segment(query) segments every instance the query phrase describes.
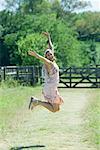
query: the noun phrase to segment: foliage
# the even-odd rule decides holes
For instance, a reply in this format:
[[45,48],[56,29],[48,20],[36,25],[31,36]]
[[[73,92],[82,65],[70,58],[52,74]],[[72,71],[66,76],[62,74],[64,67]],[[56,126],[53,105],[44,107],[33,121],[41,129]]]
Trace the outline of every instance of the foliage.
[[[55,31],[57,34],[57,36],[55,38],[55,43],[56,47],[55,48],[55,52],[57,56],[58,60],[61,65],[59,66],[76,66],[81,65],[80,58],[80,45],[78,41],[77,41],[75,37],[77,35],[75,35],[76,33],[71,29],[69,29],[68,24],[67,26],[66,22],[61,22],[63,21],[59,20],[56,25]],[[77,56],[77,61],[76,59]]]
[[[100,13],[98,12],[86,12],[78,14],[72,18],[75,18],[73,19],[74,21],[74,25],[76,29],[74,29],[78,32],[78,36],[79,40],[84,41],[84,46],[87,48],[83,50],[85,51],[83,52],[86,52],[86,58],[88,58],[88,64],[93,65],[100,64],[100,55],[98,51],[97,45],[100,45],[99,43],[100,41],[100,26],[99,28],[100,20]],[[83,46],[82,50],[84,48]]]
[[41,54],[43,54],[47,44],[46,45],[47,40],[40,34],[44,31],[50,32],[51,36],[55,49],[55,53],[58,59],[57,60],[60,66],[76,66],[93,65],[100,63],[99,42],[96,48],[95,40],[97,43],[100,39],[99,32],[100,34],[100,26],[99,28],[100,20],[100,13],[93,12],[89,12],[76,14],[74,10],[87,5],[86,3],[82,3],[78,0],[73,1],[71,0],[61,0],[63,1],[55,0],[51,1],[45,0],[15,0],[9,1],[11,0],[6,0],[7,4],[6,9],[0,12],[0,65],[31,65],[40,64],[40,62],[33,58],[27,56],[27,50],[31,49],[35,50]]
[[99,28],[100,20],[100,13],[98,12],[92,13],[94,12],[88,12],[86,13],[78,14],[77,16],[78,18],[75,23],[76,29],[81,35],[95,34],[93,33],[97,34],[100,33],[100,26]]
[[43,39],[41,35],[37,33],[35,33],[27,35],[24,39],[23,37],[17,42],[18,44],[18,52],[21,57],[22,61],[22,64],[25,65],[34,65],[32,64],[37,65],[39,65],[39,61],[36,61],[38,60],[31,57],[31,59],[27,54],[28,51],[31,50],[31,49],[36,51],[36,52],[40,53],[40,54],[44,52],[45,44],[45,39]]
[[[35,18],[35,24],[37,29],[38,26],[40,32],[41,31],[48,31],[53,34],[51,34],[53,38],[53,42],[55,47],[55,53],[58,59],[59,65],[62,66],[66,65],[67,66],[77,65],[81,65],[80,58],[80,45],[78,41],[76,40],[74,31],[68,28],[68,26],[65,22],[60,20],[61,19],[56,19],[56,17],[54,14],[48,15],[44,15],[44,14],[40,16],[37,16],[37,18]],[[20,46],[19,50],[23,51],[22,52],[23,57],[24,55],[28,50],[28,49],[32,49],[35,50],[41,54],[41,52],[38,51],[41,50],[43,55],[44,50],[46,47],[46,39],[42,38],[44,37],[40,35],[37,33],[33,33],[35,34],[30,34],[18,41],[18,47]],[[31,61],[33,60],[26,56],[24,59],[25,63],[22,64],[27,64],[26,62],[28,62],[28,64],[33,64],[38,64],[38,60],[37,62],[35,58],[33,62]],[[76,62],[76,58],[77,56],[77,60]],[[52,24],[49,23],[52,22]],[[65,61],[62,60],[64,59]],[[66,38],[63,38],[64,37]],[[23,61],[23,58],[22,59]]]
[[8,78],[5,79],[7,80],[2,80],[0,83],[0,87],[5,88],[12,88],[17,87],[21,84],[19,82],[15,80],[10,77]]
[[100,64],[100,44],[98,42],[96,45],[97,56],[96,63],[99,64]]

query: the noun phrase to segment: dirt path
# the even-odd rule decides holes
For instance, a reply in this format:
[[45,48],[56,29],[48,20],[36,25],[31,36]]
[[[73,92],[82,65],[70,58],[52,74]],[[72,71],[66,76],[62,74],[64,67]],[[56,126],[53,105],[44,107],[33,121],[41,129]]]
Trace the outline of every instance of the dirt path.
[[67,98],[67,103],[69,104],[65,106],[67,110],[68,111],[66,111],[68,115],[67,116],[67,124],[69,127],[71,131],[68,136],[69,138],[69,145],[66,150],[68,149],[69,150],[94,150],[93,146],[89,143],[88,139],[87,134],[88,131],[84,129],[85,125],[84,113],[86,107],[88,103],[89,97],[90,96],[88,92],[85,91],[87,90],[80,90],[83,92],[79,92],[77,89],[76,92],[74,91],[75,92],[74,95],[72,91],[71,91]]
[[11,148],[14,150],[24,149],[27,150],[31,150],[35,149],[40,150],[97,150],[90,144],[88,139],[87,134],[88,131],[84,129],[85,124],[84,117],[84,111],[90,96],[90,90],[82,89],[81,90],[75,89],[63,89],[65,90],[61,90],[61,92],[65,100],[60,112],[56,113],[53,114],[45,109],[38,107],[32,112],[28,111],[27,109],[28,101],[26,101],[22,108],[16,112],[16,114],[15,118],[13,118],[9,124],[9,129],[7,129],[7,131],[3,133],[3,137],[0,141],[0,150],[10,150]]

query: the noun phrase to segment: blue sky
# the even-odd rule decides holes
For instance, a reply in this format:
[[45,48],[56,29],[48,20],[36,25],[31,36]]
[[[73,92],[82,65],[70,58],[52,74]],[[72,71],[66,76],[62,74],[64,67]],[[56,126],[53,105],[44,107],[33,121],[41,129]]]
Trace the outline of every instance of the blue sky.
[[[90,1],[92,5],[92,6],[87,8],[86,10],[99,11],[100,11],[100,0],[85,0],[86,1]],[[5,2],[5,0],[0,0],[0,9],[1,11],[4,7],[3,5]],[[84,0],[80,0],[83,1],[84,1]]]

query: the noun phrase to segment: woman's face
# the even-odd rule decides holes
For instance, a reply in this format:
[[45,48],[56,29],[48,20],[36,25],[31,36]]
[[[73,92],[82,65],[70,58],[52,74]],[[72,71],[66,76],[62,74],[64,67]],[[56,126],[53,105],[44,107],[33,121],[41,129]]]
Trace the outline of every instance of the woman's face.
[[54,57],[52,53],[48,52],[47,51],[46,55],[45,55],[48,60],[53,61],[54,59]]

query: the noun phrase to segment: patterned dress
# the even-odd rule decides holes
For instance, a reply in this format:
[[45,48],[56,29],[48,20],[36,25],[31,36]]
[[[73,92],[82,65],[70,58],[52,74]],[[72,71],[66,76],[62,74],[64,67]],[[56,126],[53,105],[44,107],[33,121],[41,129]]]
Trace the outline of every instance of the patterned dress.
[[48,73],[45,65],[44,64],[43,71],[44,69],[44,73],[45,79],[44,77],[45,80],[43,81],[45,81],[43,89],[43,93],[44,97],[49,103],[53,104],[53,103],[61,105],[63,103],[63,99],[60,95],[58,91],[57,87],[59,83],[59,69],[56,63],[53,63],[49,74]]

